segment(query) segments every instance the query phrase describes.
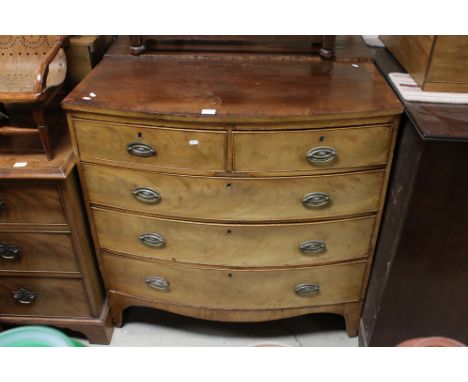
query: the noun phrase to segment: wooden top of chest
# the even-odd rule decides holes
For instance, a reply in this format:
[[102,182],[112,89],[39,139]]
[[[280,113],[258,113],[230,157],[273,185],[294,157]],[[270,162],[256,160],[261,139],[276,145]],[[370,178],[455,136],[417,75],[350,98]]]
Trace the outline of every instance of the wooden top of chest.
[[[152,55],[133,59],[122,56],[104,59],[66,98],[62,104],[66,110],[125,116],[148,118],[168,117],[184,120],[231,122],[248,121],[294,121],[324,119],[338,119],[389,116],[402,113],[402,105],[372,63],[335,62],[320,60],[309,62],[292,62],[208,60],[162,59]],[[204,114],[206,109],[215,110],[215,114]]]
[[61,180],[66,179],[74,167],[76,160],[66,128],[64,125],[57,133],[59,140],[54,148],[54,158],[48,161],[36,136],[30,136],[10,137],[0,144],[0,179],[43,180]]

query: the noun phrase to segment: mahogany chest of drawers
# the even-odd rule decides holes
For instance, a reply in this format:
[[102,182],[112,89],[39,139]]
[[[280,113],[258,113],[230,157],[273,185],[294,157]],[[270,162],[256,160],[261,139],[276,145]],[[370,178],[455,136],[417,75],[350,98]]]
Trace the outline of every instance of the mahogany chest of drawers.
[[1,154],[0,159],[0,323],[47,325],[68,328],[85,334],[92,343],[108,344],[113,330],[110,314],[101,282],[82,204],[79,185],[75,167],[75,159],[70,142],[65,135],[53,160],[49,162],[43,154]]
[[167,59],[149,55],[136,57],[107,57],[64,101],[85,197],[115,324],[122,325],[122,311],[129,306],[148,306],[203,319],[226,321],[264,321],[317,312],[329,312],[344,315],[349,335],[355,336],[377,234],[401,105],[373,65],[316,61],[290,62]]

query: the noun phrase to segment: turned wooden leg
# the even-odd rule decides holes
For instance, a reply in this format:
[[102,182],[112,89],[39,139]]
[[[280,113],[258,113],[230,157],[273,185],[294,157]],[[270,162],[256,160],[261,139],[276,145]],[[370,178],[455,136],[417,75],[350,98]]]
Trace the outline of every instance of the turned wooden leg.
[[45,121],[44,114],[44,107],[43,103],[33,104],[33,120],[37,126],[41,143],[45,151],[48,160],[53,160],[53,155],[52,150],[49,138],[48,127]]
[[130,50],[131,54],[136,55],[138,55],[145,52],[146,49],[142,36],[138,35],[131,35],[129,36],[130,44]]
[[335,42],[336,36],[327,35],[322,37],[322,46],[319,52],[320,56],[323,58],[327,59],[331,59],[335,57]]
[[356,337],[358,332],[359,325],[361,314],[362,306],[363,302],[357,302],[351,303],[346,304],[344,310],[343,314],[345,319],[347,333],[349,337]]

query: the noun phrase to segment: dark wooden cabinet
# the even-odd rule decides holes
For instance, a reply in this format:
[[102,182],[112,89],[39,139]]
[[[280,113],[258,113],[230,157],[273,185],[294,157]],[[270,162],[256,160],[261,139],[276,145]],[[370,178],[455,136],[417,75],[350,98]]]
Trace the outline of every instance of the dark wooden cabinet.
[[[417,337],[444,336],[468,343],[468,124],[468,106],[407,103],[405,116],[400,131],[389,189],[366,300],[361,321],[359,338],[361,345],[376,346],[393,346],[404,340]],[[395,66],[386,52],[382,51],[375,55],[377,62],[384,72],[395,71]]]

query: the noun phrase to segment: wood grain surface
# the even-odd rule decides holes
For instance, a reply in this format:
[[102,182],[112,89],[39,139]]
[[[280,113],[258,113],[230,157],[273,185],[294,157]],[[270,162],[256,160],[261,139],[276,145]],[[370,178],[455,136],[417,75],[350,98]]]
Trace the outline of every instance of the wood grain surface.
[[[15,277],[0,277],[0,321],[2,315],[38,316],[87,317],[91,316],[89,307],[82,281],[78,279],[48,278],[43,277],[39,278],[13,276]],[[23,288],[36,293],[36,299],[30,304],[21,304],[13,298],[13,293],[21,288]]]
[[[171,304],[198,307],[232,309],[275,309],[323,305],[358,301],[366,262],[359,262],[323,267],[280,270],[240,270],[191,267],[155,262],[150,262],[105,254],[103,258],[104,271],[111,290]],[[294,291],[296,286],[305,283],[320,284],[320,293],[305,297],[296,295]],[[149,276],[162,277],[170,283],[169,291],[160,291],[148,286],[144,280]]]
[[[78,149],[83,159],[88,161],[95,158],[118,162],[123,164],[130,163],[161,171],[182,170],[192,169],[202,173],[208,171],[223,171],[225,167],[226,146],[225,148],[226,133],[222,132],[172,129],[134,125],[129,125],[110,123],[102,123],[84,120],[74,120],[77,141],[79,145]],[[127,150],[128,145],[135,142],[148,145],[155,151],[154,155],[147,157],[140,157],[132,154]]]
[[[373,126],[369,127],[327,129],[316,130],[277,132],[234,132],[234,169],[238,172],[270,172],[277,173],[292,171],[300,171],[305,174],[310,173],[320,173],[350,169],[358,167],[385,165],[389,152],[391,133],[391,126]],[[324,146],[336,149],[336,159],[332,162],[319,165],[310,162],[306,157],[306,153],[315,148]]]
[[[106,250],[166,261],[212,265],[217,266],[250,267],[301,266],[336,262],[366,257],[368,253],[375,220],[374,216],[321,223],[277,224],[263,225],[198,223],[163,219],[93,208],[93,213],[97,228],[100,247]],[[327,250],[317,253],[303,254],[299,249],[299,245],[311,240],[318,240],[325,243]],[[156,248],[145,245],[139,238],[143,233],[152,233],[161,235],[167,243],[161,248]]]
[[[338,175],[274,178],[232,178],[180,176],[114,168],[85,164],[83,168],[91,204],[95,205],[116,207],[128,210],[168,217],[177,217],[198,220],[235,221],[284,221],[328,219],[375,212],[379,208],[380,192],[385,175],[385,171],[372,171]],[[305,208],[301,200],[305,195],[313,192],[328,192],[332,200],[329,206],[318,208]],[[150,188],[158,192],[161,197],[160,202],[152,204],[141,202],[134,197],[133,190],[141,187]]]
[[[184,61],[105,59],[67,97],[62,104],[66,110],[90,111],[114,115],[165,115],[192,120],[217,119],[226,121],[283,118],[314,118],[326,115],[330,119],[338,118],[393,115],[401,111],[401,105],[388,85],[370,63],[351,64],[319,61],[310,63],[296,62],[277,63],[271,62],[249,62],[243,63],[219,61]],[[203,115],[202,109],[215,109],[215,115]],[[88,97],[91,92],[97,97]],[[87,100],[82,97],[92,98]]]
[[17,260],[11,260],[5,259],[0,256],[0,271],[37,272],[69,272],[78,273],[78,269],[74,254],[72,242],[69,234],[65,233],[31,232],[0,232],[0,243],[5,245],[7,243],[19,249],[20,255]]
[[10,224],[17,223],[58,224],[66,224],[66,220],[57,185],[51,182],[40,183],[24,182],[2,181],[0,184],[0,200],[3,204],[3,208],[0,209],[0,223],[8,223]]

